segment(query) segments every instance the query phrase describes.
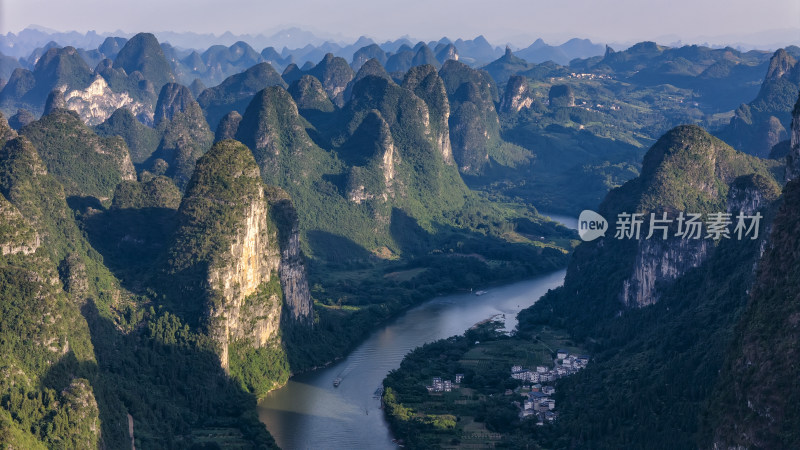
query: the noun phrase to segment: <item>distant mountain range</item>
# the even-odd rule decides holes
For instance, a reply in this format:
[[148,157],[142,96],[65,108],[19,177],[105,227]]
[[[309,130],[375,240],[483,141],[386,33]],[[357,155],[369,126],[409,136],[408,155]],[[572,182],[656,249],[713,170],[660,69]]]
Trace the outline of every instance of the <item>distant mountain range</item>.
[[[447,97],[447,110],[436,129],[438,144],[475,189],[499,189],[515,197],[535,199],[535,206],[569,213],[598,204],[605,192],[637,174],[643,150],[668,129],[684,122],[702,125],[739,150],[762,157],[780,158],[787,153],[791,111],[800,80],[800,47],[790,46],[775,53],[691,46],[674,48],[647,41],[619,50],[604,45],[602,55],[577,57],[562,65],[554,61],[593,53],[601,47],[587,40],[573,39],[556,48],[539,40],[520,50],[494,48],[484,37],[413,43],[405,38],[379,45],[366,37],[349,46],[329,43],[292,50],[267,47],[260,52],[244,41],[194,50],[178,48],[146,32],[130,37],[106,37],[96,48],[63,47],[52,41],[21,58],[0,55],[0,109],[15,130],[58,108],[73,110],[83,122],[107,136],[124,136],[134,164],[170,178],[183,190],[197,160],[215,136],[233,138],[257,92],[274,85],[289,91],[301,113],[316,129],[307,136],[320,145],[321,129],[343,124],[324,124],[354,98],[358,82],[372,75],[402,86],[410,71],[424,66],[425,79],[432,71],[442,78],[444,93],[431,81],[418,80],[419,96],[442,106],[441,96]],[[31,35],[51,35],[48,31],[32,30]],[[500,187],[491,184],[497,180],[509,181]],[[569,183],[580,172],[581,183]],[[176,121],[174,111],[186,113]],[[441,134],[445,121],[450,131]]]
[[[395,53],[404,45],[414,47],[415,43],[410,37],[404,37],[379,43],[363,35],[351,43],[322,38],[313,33],[293,26],[270,35],[260,34],[235,34],[228,32],[218,36],[210,33],[177,32],[167,31],[153,33],[160,41],[180,50],[205,49],[217,45],[230,46],[240,42],[245,42],[254,48],[275,48],[283,58],[291,58],[300,65],[306,61],[318,62],[327,52],[350,60],[355,51],[371,44],[377,44],[383,51]],[[134,34],[118,31],[107,33],[88,32],[84,34],[75,31],[61,32],[35,26],[31,26],[19,32],[0,35],[0,53],[15,58],[26,58],[39,49],[46,49],[54,45],[88,49],[97,48],[109,37],[131,38]],[[565,65],[574,58],[584,58],[602,54],[606,46],[583,39],[572,39],[560,45],[548,45],[540,38],[526,48],[511,47],[529,62],[543,62],[549,60]],[[426,44],[432,49],[439,44],[455,44],[468,64],[486,64],[502,55],[504,46],[490,43],[482,35],[470,40],[460,39],[453,41],[445,37],[437,41],[431,41]]]
[[[139,448],[271,447],[272,441],[255,413],[255,399],[295,374],[340,358],[376,325],[421,300],[446,292],[549,272],[565,266],[576,235],[538,215],[537,209],[568,214],[591,208],[609,218],[632,211],[755,212],[760,206],[774,241],[747,240],[747,245],[677,239],[620,241],[609,237],[576,247],[563,285],[520,316],[519,329],[530,341],[539,325],[562,329],[593,355],[589,368],[557,389],[570,395],[556,428],[544,427],[543,447],[623,448],[661,438],[665,448],[711,448],[711,442],[761,448],[797,448],[797,385],[797,355],[798,203],[800,182],[792,181],[777,204],[783,171],[792,179],[800,177],[800,48],[791,45],[774,53],[642,42],[623,50],[576,39],[556,47],[538,41],[523,49],[493,47],[484,37],[416,43],[405,38],[379,44],[365,37],[352,44],[318,41],[293,50],[251,45],[240,36],[193,51],[144,32],[131,36],[70,35],[32,29],[0,41],[22,56],[0,56],[0,371],[0,441],[16,448],[95,447],[121,448],[138,440]],[[759,259],[774,269],[753,273]],[[577,440],[562,442],[551,429]]]

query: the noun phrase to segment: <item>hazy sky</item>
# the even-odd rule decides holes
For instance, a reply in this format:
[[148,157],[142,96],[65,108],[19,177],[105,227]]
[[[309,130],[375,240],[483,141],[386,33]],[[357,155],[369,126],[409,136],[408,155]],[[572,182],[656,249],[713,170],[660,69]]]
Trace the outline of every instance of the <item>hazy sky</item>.
[[697,42],[698,38],[723,36],[722,40],[740,41],[770,30],[783,30],[783,34],[800,40],[800,0],[460,0],[399,0],[388,2],[377,0],[265,0],[259,1],[227,0],[0,0],[0,34],[19,31],[32,23],[61,31],[178,31],[252,33],[271,33],[288,26],[294,26],[347,39],[365,35],[381,40],[408,35],[415,38],[430,39],[444,36],[469,38],[482,34],[495,43],[542,37],[555,41],[572,37],[585,37],[604,42],[626,42],[667,38]]

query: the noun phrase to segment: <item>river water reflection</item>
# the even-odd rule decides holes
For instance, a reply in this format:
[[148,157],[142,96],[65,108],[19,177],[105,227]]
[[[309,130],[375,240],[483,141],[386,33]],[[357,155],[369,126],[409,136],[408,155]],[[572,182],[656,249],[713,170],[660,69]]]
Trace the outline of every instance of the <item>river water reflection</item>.
[[[405,354],[422,344],[462,333],[476,323],[494,316],[504,319],[507,330],[516,327],[516,315],[518,311],[531,305],[550,289],[561,285],[565,275],[565,269],[538,278],[486,289],[483,295],[468,293],[438,297],[411,309],[377,330],[344,359],[331,366],[294,377],[284,387],[269,394],[259,403],[259,417],[283,449],[371,449],[396,448],[375,392],[388,372],[398,367]],[[340,387],[333,387],[333,380],[341,377]]]

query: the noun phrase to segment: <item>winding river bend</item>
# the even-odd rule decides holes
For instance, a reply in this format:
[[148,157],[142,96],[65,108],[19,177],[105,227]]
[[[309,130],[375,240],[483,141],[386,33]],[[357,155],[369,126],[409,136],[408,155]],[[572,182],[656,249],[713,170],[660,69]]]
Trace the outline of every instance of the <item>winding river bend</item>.
[[[396,448],[375,392],[388,372],[398,367],[405,354],[422,344],[462,333],[476,323],[497,315],[505,319],[506,329],[514,329],[518,311],[531,305],[550,289],[561,285],[565,275],[565,269],[540,277],[507,285],[489,288],[484,295],[458,294],[435,298],[409,310],[371,334],[369,338],[344,359],[331,366],[294,377],[284,387],[269,394],[259,403],[259,416],[281,447],[287,449],[384,449]],[[333,381],[341,377],[341,384],[334,388]]]

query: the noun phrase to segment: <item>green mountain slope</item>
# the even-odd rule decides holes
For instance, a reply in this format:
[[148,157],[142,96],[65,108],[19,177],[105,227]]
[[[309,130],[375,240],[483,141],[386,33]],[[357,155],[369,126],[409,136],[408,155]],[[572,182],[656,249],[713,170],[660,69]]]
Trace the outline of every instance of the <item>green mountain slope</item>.
[[[4,442],[31,448],[41,447],[94,448],[100,446],[119,448],[130,445],[132,438],[139,447],[164,447],[180,441],[188,446],[205,443],[224,443],[251,448],[269,448],[274,443],[255,416],[255,400],[227,378],[219,367],[219,359],[202,337],[191,333],[175,316],[148,307],[147,299],[129,294],[103,264],[104,258],[85,240],[84,229],[93,241],[93,228],[85,225],[106,215],[99,211],[83,216],[83,230],[78,227],[57,177],[49,174],[35,147],[24,136],[7,142],[0,151],[0,293],[0,352],[2,356],[0,390],[0,427]],[[105,233],[114,232],[131,224],[129,209],[128,220],[115,222],[116,228],[103,227]],[[130,419],[134,422],[135,437],[128,434]]]
[[718,132],[719,136],[734,147],[755,155],[765,158],[769,156],[771,148],[788,137],[787,132],[790,126],[791,112],[800,88],[800,64],[784,49],[780,49],[775,52],[770,60],[765,78],[755,99],[738,107],[729,124]]
[[150,156],[158,147],[160,138],[156,130],[141,123],[136,118],[127,108],[120,108],[113,113],[108,119],[95,127],[95,132],[100,136],[106,137],[119,136],[123,138],[127,145],[131,155],[131,159],[134,164],[139,164],[147,160]]
[[[686,126],[673,129],[658,141],[646,154],[641,176],[610,192],[599,209],[612,227],[603,239],[581,244],[573,255],[563,287],[546,294],[537,304],[519,314],[521,339],[531,339],[543,324],[567,330],[577,343],[583,343],[592,355],[592,362],[585,370],[558,383],[557,402],[564,406],[554,427],[538,431],[523,425],[542,446],[561,448],[573,446],[599,448],[630,446],[654,448],[698,447],[704,411],[712,393],[737,321],[741,317],[754,276],[753,269],[758,260],[779,189],[760,160],[736,151],[699,128]],[[613,237],[615,219],[620,212],[668,212],[673,219],[679,211],[707,213],[719,211],[735,214],[740,210],[750,215],[759,209],[763,216],[758,239],[723,239],[717,243],[707,239],[692,242],[671,236],[665,240],[654,237],[647,240],[647,219],[640,239],[618,240]],[[673,223],[670,234],[677,230]]]
[[353,78],[355,74],[345,59],[339,57],[335,57],[329,52],[318,64],[306,72],[320,80],[323,87],[333,102],[340,107],[344,104],[344,91],[348,84]]
[[[672,237],[662,244],[661,240],[646,240],[644,232],[639,239],[615,239],[611,228],[604,238],[578,246],[571,262],[564,288],[543,304],[553,303],[553,311],[537,307],[537,313],[551,317],[570,330],[580,341],[592,335],[594,324],[612,318],[627,307],[641,306],[655,302],[657,289],[644,287],[675,279],[691,268],[699,265],[711,249],[706,239],[684,240]],[[737,177],[755,173],[766,179],[772,178],[767,169],[758,159],[736,151],[698,127],[682,126],[667,132],[645,155],[642,172],[639,177],[610,192],[598,210],[609,222],[609,227],[613,226],[619,213],[641,212],[648,218],[650,211],[658,215],[666,212],[674,219],[679,212],[704,214],[727,210],[729,187]],[[672,256],[661,261],[655,255],[672,250]],[[638,276],[631,277],[637,268],[647,266]],[[648,266],[649,259],[659,262],[655,267]],[[696,255],[692,258],[684,258],[682,254]],[[646,233],[648,220],[642,226]],[[583,291],[585,295],[574,295]]]
[[[226,140],[218,143],[199,160],[178,212],[178,227],[168,257],[167,273],[171,302],[189,323],[197,324],[213,343],[223,368],[244,388],[260,396],[287,382],[290,370],[282,337],[282,329],[306,322],[312,312],[305,272],[290,222],[286,223],[290,202],[283,194],[263,184],[258,166],[248,148],[236,141]],[[290,261],[286,256],[294,253],[296,257]]]
[[[447,60],[439,72],[446,88],[451,110],[449,119],[450,135],[454,158],[461,173],[468,175],[488,175],[491,169],[498,169],[502,166],[509,167],[525,167],[531,158],[531,153],[522,148],[504,141],[500,135],[500,122],[495,106],[498,96],[496,84],[487,72],[475,70],[464,64],[453,60]],[[496,178],[504,178],[501,171]]]
[[143,165],[147,169],[156,174],[162,174],[172,178],[178,187],[185,188],[192,174],[196,160],[208,150],[213,142],[214,136],[205,119],[201,107],[192,97],[187,87],[177,84],[169,83],[164,85],[159,96],[156,119],[158,124],[156,130],[162,137],[157,149]]
[[768,246],[758,265],[757,278],[744,309],[741,320],[734,329],[733,344],[727,349],[726,359],[707,410],[703,445],[738,446],[750,448],[795,448],[800,441],[796,425],[800,419],[797,404],[800,399],[799,372],[796,363],[798,330],[800,279],[798,255],[800,244],[797,237],[800,224],[800,183],[793,181],[783,191],[783,203],[774,220]]
[[236,111],[243,115],[245,109],[255,94],[266,87],[276,85],[285,87],[286,83],[281,78],[279,74],[267,63],[259,63],[243,72],[226,78],[220,85],[205,90],[198,97],[198,102],[203,110],[209,125],[215,130],[221,118],[231,111]]
[[115,57],[113,68],[124,70],[126,74],[131,75],[135,72],[139,72],[144,79],[152,83],[154,92],[159,92],[164,84],[175,81],[175,77],[162,49],[154,35],[150,33],[138,33],[128,40]]
[[0,107],[7,109],[25,108],[34,111],[41,112],[49,93],[55,89],[65,90],[82,89],[86,88],[92,81],[92,72],[75,48],[70,47],[50,48],[36,62],[32,72],[28,72],[23,69],[18,69],[13,73],[8,83],[0,93]]
[[110,200],[119,181],[135,179],[135,174],[128,149],[123,140],[116,137],[107,138],[99,137],[81,121],[77,114],[69,110],[57,109],[52,113],[20,130],[20,134],[28,138],[38,150],[47,168],[64,186],[68,196],[91,196],[103,201]]

